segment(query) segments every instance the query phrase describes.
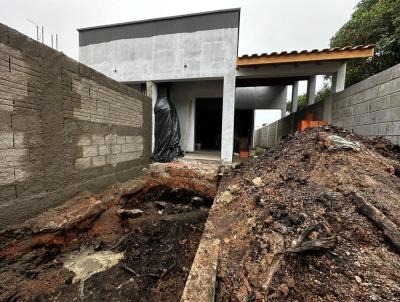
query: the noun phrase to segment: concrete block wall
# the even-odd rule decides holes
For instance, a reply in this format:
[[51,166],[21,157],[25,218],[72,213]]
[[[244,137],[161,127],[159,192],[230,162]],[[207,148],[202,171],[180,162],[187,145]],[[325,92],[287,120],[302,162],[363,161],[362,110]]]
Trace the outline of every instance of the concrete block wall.
[[[300,120],[304,119],[307,113],[312,112],[317,120],[327,120],[330,124],[342,127],[368,137],[384,136],[395,144],[400,144],[400,64],[399,64],[354,85],[338,93],[333,94],[324,100],[286,117],[266,127],[257,130],[258,141],[254,146],[265,147],[272,147],[278,139],[296,131],[296,126]],[[270,129],[274,127],[275,123],[279,127],[275,138],[271,133]]]
[[306,117],[307,113],[311,112],[317,120],[323,119],[324,106],[324,102],[318,102],[304,109],[299,111],[294,114],[291,114],[275,122],[258,129],[255,132],[255,136],[258,140],[253,144],[257,147],[265,148],[275,146],[278,141],[282,138],[287,136],[292,133],[296,132],[298,123]]
[[136,175],[149,163],[151,148],[151,100],[137,91],[122,84],[118,83],[46,46],[35,41],[0,23],[0,228],[22,221],[37,214],[50,207],[56,206],[72,196],[85,190],[99,192],[111,183],[125,180]]
[[355,132],[369,137],[378,136],[384,136],[396,144],[400,144],[400,64],[399,64],[350,87],[339,93],[332,95],[332,124],[344,127]]

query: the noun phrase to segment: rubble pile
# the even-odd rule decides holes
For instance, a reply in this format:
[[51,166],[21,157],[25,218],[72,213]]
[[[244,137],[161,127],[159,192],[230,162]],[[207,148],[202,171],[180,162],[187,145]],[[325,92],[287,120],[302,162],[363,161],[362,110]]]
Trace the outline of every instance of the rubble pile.
[[219,167],[194,163],[153,164],[144,175],[123,184],[115,185],[98,195],[83,193],[57,208],[49,210],[35,218],[17,226],[0,231],[0,301],[179,301],[197,249],[213,198],[216,193]]
[[215,301],[400,301],[400,207],[399,148],[380,138],[371,140],[336,127],[319,127],[289,137],[254,160],[243,163],[224,176],[207,223],[205,234],[207,238],[220,240],[216,293]]

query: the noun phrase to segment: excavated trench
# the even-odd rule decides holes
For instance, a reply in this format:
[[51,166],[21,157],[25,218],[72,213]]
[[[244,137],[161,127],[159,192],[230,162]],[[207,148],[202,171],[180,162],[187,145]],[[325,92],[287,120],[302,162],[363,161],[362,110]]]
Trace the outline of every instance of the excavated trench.
[[[173,175],[172,181],[160,180],[159,175],[147,176],[140,179],[133,190],[117,190],[96,201],[93,197],[83,196],[79,202],[73,202],[57,211],[46,214],[34,221],[0,233],[1,244],[0,257],[0,301],[7,301],[179,301],[181,297],[195,255],[200,241],[216,187],[218,169],[215,169],[213,178],[208,175],[207,186],[195,186],[203,180],[191,170],[191,175]],[[64,215],[64,219],[49,221],[46,217],[54,217],[55,212]],[[100,201],[109,199],[107,203],[99,205]],[[198,187],[209,189],[201,192]],[[174,170],[168,170],[168,174],[174,174]],[[82,206],[82,200],[90,205]],[[124,191],[117,195],[116,191]],[[185,181],[179,181],[183,177]]]

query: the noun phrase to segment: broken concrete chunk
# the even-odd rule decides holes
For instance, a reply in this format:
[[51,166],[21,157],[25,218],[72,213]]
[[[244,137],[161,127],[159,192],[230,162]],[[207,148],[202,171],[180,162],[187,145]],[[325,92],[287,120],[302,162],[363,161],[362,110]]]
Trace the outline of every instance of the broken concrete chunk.
[[340,136],[334,135],[330,135],[324,143],[330,151],[341,150],[352,150],[357,151],[357,152],[361,150],[361,146],[359,142],[353,142]]
[[232,194],[228,191],[225,191],[221,193],[218,199],[220,202],[226,205],[231,203],[233,199],[233,198]]
[[263,182],[261,178],[259,177],[257,177],[253,179],[252,182],[255,186],[262,186],[263,184]]
[[228,187],[228,191],[233,194],[235,194],[239,192],[240,190],[240,186],[236,185],[238,184],[232,184],[234,185],[229,185]]
[[79,281],[83,282],[88,279],[93,275],[106,270],[112,267],[125,257],[124,256],[123,253],[114,253],[110,251],[105,251],[95,252],[92,250],[85,250],[77,254],[71,254],[64,262],[64,267],[69,270],[75,273],[75,277],[74,277],[72,282],[75,283]]
[[143,215],[143,211],[139,209],[133,209],[129,210],[125,209],[120,209],[119,208],[118,213],[121,218],[137,218]]

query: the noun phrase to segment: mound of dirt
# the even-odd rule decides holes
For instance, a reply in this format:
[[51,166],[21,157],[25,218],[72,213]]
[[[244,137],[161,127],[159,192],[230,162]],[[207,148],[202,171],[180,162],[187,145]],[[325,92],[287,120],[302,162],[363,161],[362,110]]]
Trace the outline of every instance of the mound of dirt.
[[371,140],[336,127],[324,127],[291,136],[257,158],[240,165],[224,176],[206,226],[207,238],[218,238],[221,242],[217,276],[216,301],[400,301],[400,262],[399,245],[400,207],[399,148],[382,139]]
[[0,231],[0,301],[179,301],[197,249],[213,198],[217,191],[218,166],[183,163],[153,164],[144,175],[124,183],[114,185],[98,195],[82,193],[59,207],[52,209],[22,224]]

